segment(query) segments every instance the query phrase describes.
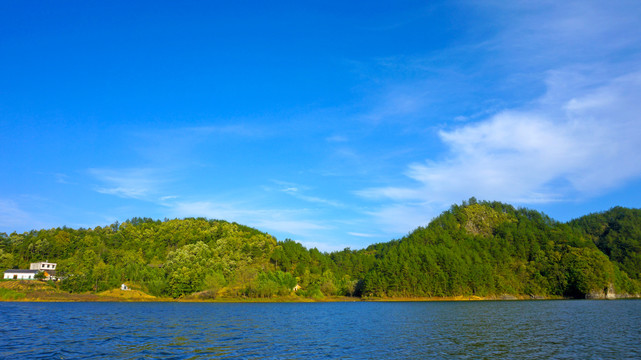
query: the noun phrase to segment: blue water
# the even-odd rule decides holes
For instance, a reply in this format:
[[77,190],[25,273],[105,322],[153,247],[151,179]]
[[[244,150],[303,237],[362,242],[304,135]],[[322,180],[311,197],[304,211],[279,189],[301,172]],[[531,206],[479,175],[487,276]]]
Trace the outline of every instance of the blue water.
[[610,359],[641,358],[641,300],[595,301],[579,301],[417,302],[385,303],[362,302],[344,303],[254,303],[22,303],[0,302],[0,359],[138,358],[189,359],[212,358],[239,358],[248,359],[281,358],[372,359],[445,358],[500,358],[557,359],[599,358]]

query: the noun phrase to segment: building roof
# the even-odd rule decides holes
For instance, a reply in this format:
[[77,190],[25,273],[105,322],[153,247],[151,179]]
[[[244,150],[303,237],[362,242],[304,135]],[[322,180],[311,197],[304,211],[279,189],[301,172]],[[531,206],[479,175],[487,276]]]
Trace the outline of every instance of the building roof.
[[6,273],[14,273],[31,274],[36,274],[40,272],[40,270],[19,269],[18,269],[9,269],[4,272]]

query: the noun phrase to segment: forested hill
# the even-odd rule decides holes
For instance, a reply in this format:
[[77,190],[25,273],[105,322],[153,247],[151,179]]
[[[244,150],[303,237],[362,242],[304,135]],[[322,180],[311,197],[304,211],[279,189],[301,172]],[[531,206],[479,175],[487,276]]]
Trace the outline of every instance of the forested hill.
[[[419,228],[401,240],[369,247],[376,250],[377,264],[364,276],[364,290],[366,294],[397,296],[445,296],[457,294],[473,294],[483,296],[503,294],[516,294],[536,296],[603,297],[614,294],[640,294],[638,271],[631,277],[623,268],[618,257],[610,259],[608,255],[619,256],[619,252],[604,252],[597,246],[601,239],[583,225],[594,221],[585,221],[596,214],[567,223],[560,223],[537,211],[521,209],[497,202],[477,202],[472,199],[459,206],[455,205],[425,227]],[[639,268],[639,248],[626,247],[625,259],[631,259],[629,269]],[[626,219],[638,229],[641,217],[638,210],[629,210],[632,215]],[[631,232],[620,236],[630,243],[640,244],[641,233],[637,232],[635,240],[626,238]]]
[[346,250],[330,253],[307,248],[291,240],[279,241],[267,234],[239,224],[201,218],[159,221],[143,218],[134,218],[123,223],[89,229],[56,228],[9,235],[0,233],[0,270],[11,268],[28,268],[30,262],[45,261],[57,262],[59,275],[65,279],[56,286],[71,292],[100,291],[117,287],[124,282],[156,296],[175,297],[191,296],[200,298],[289,296],[298,284],[297,295],[316,298],[335,295],[373,297],[497,296],[510,295],[585,297],[637,296],[641,291],[641,210],[617,208],[564,223],[558,222],[537,211],[516,208],[499,202],[478,202],[473,198],[460,205],[455,205],[424,227],[420,227],[402,239],[373,245],[361,250]]

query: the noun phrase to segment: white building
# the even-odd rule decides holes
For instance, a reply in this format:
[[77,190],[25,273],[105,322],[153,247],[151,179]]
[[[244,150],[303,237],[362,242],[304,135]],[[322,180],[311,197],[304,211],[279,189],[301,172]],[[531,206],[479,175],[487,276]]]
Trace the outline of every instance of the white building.
[[38,262],[36,263],[31,263],[30,266],[30,270],[38,270],[42,271],[47,270],[55,270],[57,265],[56,263],[42,262]]
[[25,280],[34,280],[35,275],[39,273],[41,271],[39,270],[14,269],[9,269],[4,272],[4,279]]
[[35,280],[35,275],[41,272],[45,274],[41,279],[48,280],[57,280],[56,273],[56,263],[42,262],[38,262],[36,263],[30,263],[30,270],[22,269],[9,269],[4,272],[4,279],[25,280]]

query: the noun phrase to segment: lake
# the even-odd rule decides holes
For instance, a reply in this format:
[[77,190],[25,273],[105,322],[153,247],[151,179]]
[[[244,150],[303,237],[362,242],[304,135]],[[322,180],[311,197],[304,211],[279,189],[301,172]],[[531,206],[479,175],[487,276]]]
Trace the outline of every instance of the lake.
[[0,302],[0,359],[141,358],[188,359],[211,358],[324,358],[329,359],[488,358],[567,358],[641,358],[641,300],[592,301],[587,300],[551,301],[415,302],[263,303],[42,303]]

